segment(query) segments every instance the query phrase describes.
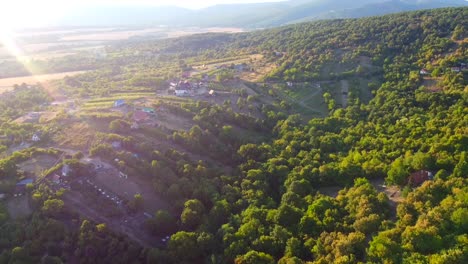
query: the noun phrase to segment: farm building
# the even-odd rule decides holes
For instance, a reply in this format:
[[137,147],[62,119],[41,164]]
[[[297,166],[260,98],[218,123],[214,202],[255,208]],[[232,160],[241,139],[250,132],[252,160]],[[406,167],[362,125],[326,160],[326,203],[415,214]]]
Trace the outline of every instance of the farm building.
[[121,99],[117,100],[114,102],[114,107],[120,107],[125,105],[125,100]]
[[185,96],[189,96],[190,94],[188,90],[175,90],[175,95],[181,97]]
[[61,172],[62,176],[67,177],[69,176],[71,172],[71,168],[70,167],[68,164],[64,164],[62,167],[62,168]]
[[133,115],[133,120],[136,122],[143,122],[149,119],[149,117],[148,113],[147,113],[143,111],[136,111]]
[[417,186],[428,180],[432,180],[433,179],[433,175],[432,172],[424,170],[420,170],[420,171],[415,172],[410,175],[408,181],[409,184],[413,186]]
[[430,74],[429,71],[428,71],[425,69],[421,69],[420,72],[421,75],[426,75]]

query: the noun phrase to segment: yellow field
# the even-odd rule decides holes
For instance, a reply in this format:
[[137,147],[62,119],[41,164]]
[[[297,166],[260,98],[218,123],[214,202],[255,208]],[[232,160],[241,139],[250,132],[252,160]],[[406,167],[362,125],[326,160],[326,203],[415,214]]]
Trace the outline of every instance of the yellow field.
[[70,72],[66,72],[60,73],[48,74],[29,76],[17,77],[0,79],[0,93],[2,93],[11,90],[15,84],[19,85],[23,83],[30,84],[34,84],[52,80],[62,79],[66,76],[71,76],[79,74],[86,72],[87,71],[74,71]]

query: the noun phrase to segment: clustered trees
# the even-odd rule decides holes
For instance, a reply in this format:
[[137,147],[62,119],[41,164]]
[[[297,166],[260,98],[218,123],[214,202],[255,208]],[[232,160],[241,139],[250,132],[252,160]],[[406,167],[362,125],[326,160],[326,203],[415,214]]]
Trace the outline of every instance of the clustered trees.
[[[288,35],[296,34],[305,28],[329,25],[345,30],[354,30],[350,24],[359,23],[353,34],[335,33],[343,42],[334,45],[365,45],[373,49],[374,63],[382,68],[382,84],[368,105],[361,104],[358,100],[351,101],[346,110],[332,107],[330,117],[313,119],[304,125],[296,115],[281,119],[273,129],[275,138],[270,144],[244,144],[238,150],[240,176],[233,176],[230,184],[221,189],[220,197],[203,202],[208,218],[204,219],[190,206],[182,208],[181,221],[194,216],[197,221],[185,230],[175,234],[178,239],[186,237],[186,245],[172,244],[164,256],[170,258],[176,248],[186,251],[195,238],[207,231],[214,235],[215,243],[207,255],[193,255],[173,261],[179,262],[221,258],[225,263],[303,263],[310,260],[314,263],[399,262],[426,262],[461,263],[467,260],[464,243],[466,239],[463,217],[468,209],[461,201],[466,183],[466,166],[467,136],[462,128],[466,127],[466,95],[458,86],[467,86],[463,73],[455,86],[448,84],[443,86],[446,92],[430,93],[420,87],[422,79],[411,72],[418,67],[419,58],[427,56],[428,47],[433,51],[429,59],[437,58],[448,46],[439,50],[436,44],[430,44],[434,33],[439,38],[450,38],[450,30],[454,29],[465,10],[445,9],[436,12],[438,24],[424,22],[434,18],[431,13],[419,12],[382,18],[347,21],[322,22],[281,29]],[[375,178],[385,178],[388,184],[406,185],[411,172],[426,170],[434,172],[435,179],[414,190],[410,188],[407,198],[395,210],[385,194],[377,192],[372,183]],[[297,39],[289,38],[289,56],[298,56],[297,49],[308,50],[308,42],[300,43]],[[348,186],[334,198],[321,194],[322,186]],[[218,222],[211,219],[220,208],[227,212]],[[416,16],[421,22],[410,29],[395,24],[413,23]],[[312,44],[321,39],[314,30]],[[216,199],[227,202],[224,207],[218,207]],[[466,60],[466,52],[459,54],[458,61]],[[366,38],[363,34],[374,34],[376,38]],[[308,73],[301,68],[293,74]],[[274,45],[274,36],[267,44]],[[352,41],[345,37],[360,38]],[[386,43],[378,43],[382,37]],[[282,78],[280,69],[276,74]],[[201,250],[192,244],[194,250]]]

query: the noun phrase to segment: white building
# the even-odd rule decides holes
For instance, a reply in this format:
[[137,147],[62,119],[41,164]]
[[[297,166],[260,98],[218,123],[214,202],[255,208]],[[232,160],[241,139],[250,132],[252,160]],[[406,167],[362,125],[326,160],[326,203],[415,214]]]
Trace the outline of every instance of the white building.
[[69,175],[71,171],[71,169],[69,165],[68,164],[64,164],[62,167],[62,176],[66,177],[69,176]]
[[189,96],[190,94],[188,90],[175,90],[175,95],[180,97],[185,96]]
[[33,142],[37,142],[40,141],[40,138],[38,134],[36,132],[34,135],[33,133],[32,140]]

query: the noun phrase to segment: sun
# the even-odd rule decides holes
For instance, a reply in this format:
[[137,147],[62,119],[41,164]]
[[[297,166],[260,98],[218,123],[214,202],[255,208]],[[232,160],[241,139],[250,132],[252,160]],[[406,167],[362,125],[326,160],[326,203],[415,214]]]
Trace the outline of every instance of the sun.
[[58,0],[9,0],[0,2],[0,31],[4,33],[8,33],[18,29],[36,27],[46,26],[55,20],[60,18],[68,9],[66,2],[68,1]]
[[57,0],[9,0],[0,2],[0,45],[5,49],[13,56],[19,60],[23,55],[22,49],[17,43],[15,38],[17,31],[18,31],[24,28],[37,28],[47,26],[68,12],[69,7],[65,5],[67,1]]

